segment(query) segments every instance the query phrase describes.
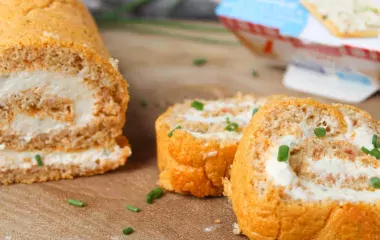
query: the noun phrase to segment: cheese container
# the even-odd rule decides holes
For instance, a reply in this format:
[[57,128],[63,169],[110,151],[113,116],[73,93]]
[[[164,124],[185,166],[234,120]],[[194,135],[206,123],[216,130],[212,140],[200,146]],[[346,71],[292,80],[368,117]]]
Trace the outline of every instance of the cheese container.
[[285,86],[299,91],[322,96],[345,102],[357,103],[363,101],[379,90],[380,68],[380,0],[263,0],[224,0],[217,6],[216,13],[223,25],[233,33],[240,41],[246,47],[254,54],[272,66],[288,66],[283,81]]

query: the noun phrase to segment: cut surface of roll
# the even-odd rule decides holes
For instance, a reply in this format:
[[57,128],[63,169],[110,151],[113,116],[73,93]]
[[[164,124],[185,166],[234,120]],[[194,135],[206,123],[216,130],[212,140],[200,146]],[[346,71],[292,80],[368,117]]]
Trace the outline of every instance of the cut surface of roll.
[[122,136],[122,128],[125,122],[125,113],[129,99],[126,82],[118,71],[117,60],[110,57],[93,20],[86,8],[79,0],[35,0],[31,1],[7,0],[0,3],[0,92],[0,183],[27,182],[43,181],[105,172],[124,164],[131,151],[127,141]]
[[248,123],[252,115],[265,103],[266,99],[262,98],[257,99],[251,95],[238,94],[232,98],[213,100],[188,100],[183,103],[174,105],[158,118],[156,122],[157,148],[158,167],[160,171],[159,184],[167,190],[185,194],[190,194],[199,197],[222,195],[223,190],[222,178],[229,176],[229,167],[232,162],[244,128]]
[[317,240],[354,239],[377,239],[380,232],[379,215],[380,205],[380,156],[379,125],[368,113],[352,106],[336,104],[332,105],[323,104],[310,99],[287,98],[266,104],[251,120],[244,133],[232,166],[230,181],[225,182],[226,193],[231,200],[241,231],[251,239],[313,239]]

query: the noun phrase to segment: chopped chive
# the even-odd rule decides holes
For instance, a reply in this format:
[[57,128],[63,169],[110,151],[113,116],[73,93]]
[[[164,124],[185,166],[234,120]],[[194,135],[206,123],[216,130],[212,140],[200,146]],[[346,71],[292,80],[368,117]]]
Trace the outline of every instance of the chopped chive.
[[229,124],[231,123],[229,117],[226,117],[226,121],[228,125]]
[[142,211],[138,208],[134,206],[128,205],[126,207],[127,209],[132,211],[135,212],[139,212]]
[[258,77],[259,75],[257,71],[255,70],[252,71],[252,76],[254,77]]
[[259,109],[260,108],[254,108],[252,114],[252,116],[256,114],[254,113],[257,113]]
[[207,61],[207,59],[203,58],[197,58],[193,60],[193,65],[198,66],[204,65]]
[[83,207],[85,205],[84,202],[77,200],[72,199],[68,199],[68,203],[71,205],[73,205],[79,207]]
[[146,108],[148,105],[148,103],[144,100],[140,100],[140,106],[144,108]]
[[314,131],[315,135],[318,137],[324,137],[326,134],[326,129],[322,127],[317,127],[319,128],[315,128]]
[[225,129],[225,130],[230,131],[237,131],[239,126],[238,125],[237,123],[233,122],[230,121],[229,117],[227,117],[226,120],[227,125]]
[[237,131],[239,126],[238,125],[238,124],[233,122],[229,124],[228,124],[225,129],[225,130],[230,131]]
[[377,145],[378,141],[377,143],[378,140],[378,137],[375,133],[372,138],[372,143],[376,149]]
[[152,204],[153,202],[153,200],[157,199],[162,197],[163,193],[164,193],[162,188],[161,187],[157,187],[155,188],[150,192],[146,195],[146,200],[148,204]]
[[191,103],[191,107],[192,107],[200,111],[202,111],[204,107],[204,104],[201,102],[195,100]]
[[277,160],[280,162],[284,162],[288,160],[289,156],[289,146],[285,145],[281,145],[279,148]]
[[370,180],[371,186],[374,188],[379,189],[380,187],[380,179],[377,177],[372,177]]
[[377,159],[380,159],[380,151],[379,150],[375,148],[376,149],[372,149],[369,154]]
[[37,162],[38,167],[39,166],[43,166],[44,165],[41,159],[41,157],[38,153],[35,157],[35,158]]
[[134,231],[132,227],[128,227],[123,229],[123,233],[124,235],[128,235],[132,233]]
[[361,151],[367,154],[370,154],[370,150],[369,150],[363,146],[362,148],[361,146]]
[[168,133],[168,137],[172,137],[175,130],[180,129],[181,129],[181,126],[180,125],[178,126],[173,129]]

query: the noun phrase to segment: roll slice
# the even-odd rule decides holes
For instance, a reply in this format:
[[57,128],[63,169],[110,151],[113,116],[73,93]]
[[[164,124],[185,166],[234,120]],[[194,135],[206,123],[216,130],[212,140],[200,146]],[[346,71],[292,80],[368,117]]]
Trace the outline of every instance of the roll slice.
[[122,132],[128,100],[127,84],[117,69],[117,60],[111,58],[105,47],[95,24],[88,11],[82,3],[74,0],[58,1],[45,0],[33,1],[5,0],[0,2],[0,140],[0,183],[5,184],[17,182],[27,183],[103,173],[124,164],[131,151],[126,139],[122,137]]
[[286,240],[299,239],[329,240],[344,239],[377,239],[380,232],[380,163],[380,147],[378,123],[366,112],[351,106],[337,104],[333,105],[322,104],[311,99],[288,98],[266,104],[251,120],[244,133],[232,166],[230,182],[226,181],[226,186],[241,231],[251,239],[282,239]]
[[252,115],[265,103],[266,99],[262,98],[257,99],[251,95],[238,94],[232,98],[213,100],[188,100],[183,103],[172,106],[156,120],[157,150],[158,165],[160,173],[159,180],[159,184],[166,189],[174,192],[193,195],[198,197],[213,196],[217,196],[223,194],[223,188],[222,179],[229,175],[229,167],[232,162],[244,128],[248,123]]

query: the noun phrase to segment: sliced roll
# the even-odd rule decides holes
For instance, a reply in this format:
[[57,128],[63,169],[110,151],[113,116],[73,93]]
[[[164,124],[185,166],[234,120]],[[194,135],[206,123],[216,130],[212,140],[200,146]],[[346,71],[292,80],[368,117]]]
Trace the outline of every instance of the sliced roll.
[[380,216],[380,157],[379,124],[366,112],[351,106],[337,104],[331,105],[323,104],[311,99],[288,98],[266,104],[251,120],[244,133],[232,166],[230,182],[226,181],[226,187],[241,231],[251,239],[282,239],[286,240],[299,239],[329,240],[344,239],[377,239],[380,232],[380,224],[378,220]]
[[122,135],[122,127],[125,122],[125,116],[128,100],[127,84],[117,69],[117,60],[110,57],[94,22],[84,5],[77,0],[61,1],[23,1],[9,0],[7,4],[0,4],[0,138],[0,183],[5,184],[17,182],[27,183],[103,173],[124,164],[131,151],[127,141]]
[[213,100],[188,100],[183,103],[174,105],[158,118],[156,122],[157,148],[158,167],[160,172],[159,183],[162,187],[170,191],[185,194],[190,194],[198,197],[213,196],[217,196],[223,194],[223,188],[222,179],[229,176],[229,167],[232,162],[244,128],[248,123],[252,115],[265,103],[266,99],[262,98],[257,99],[251,95],[238,94],[232,98]]

